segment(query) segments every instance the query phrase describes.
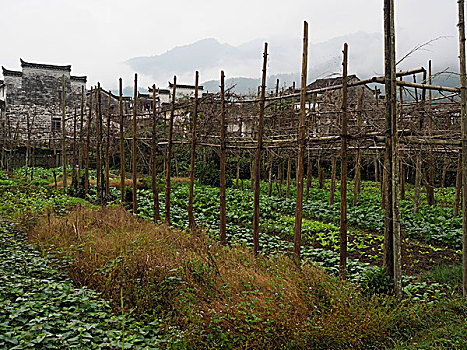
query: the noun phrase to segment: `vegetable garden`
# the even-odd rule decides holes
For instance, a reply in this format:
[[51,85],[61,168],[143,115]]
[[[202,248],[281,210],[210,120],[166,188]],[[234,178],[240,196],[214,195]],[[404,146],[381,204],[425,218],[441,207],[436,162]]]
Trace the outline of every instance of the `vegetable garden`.
[[[459,88],[432,85],[431,65],[396,73],[390,0],[385,10],[386,36],[386,76],[361,80],[347,74],[348,46],[344,45],[342,78],[319,81],[307,86],[308,24],[304,24],[301,89],[277,87],[266,96],[268,45],[264,45],[262,79],[257,96],[239,96],[224,86],[225,72],[221,71],[220,92],[199,95],[199,75],[196,71],[193,97],[177,98],[176,76],[173,81],[171,104],[160,104],[155,84],[150,90],[153,96],[139,94],[135,75],[134,98],[123,97],[121,78],[118,98],[109,91],[107,102],[100,84],[82,97],[79,113],[62,117],[63,129],[43,140],[44,126],[28,122],[26,131],[12,126],[11,115],[2,119],[2,138],[0,184],[0,277],[0,348],[43,348],[320,348],[466,348],[466,207],[467,151],[459,141],[466,138],[466,83]],[[385,83],[385,98],[369,85]],[[42,161],[54,167],[41,168],[36,153],[46,154]],[[413,75],[414,83],[402,79]]]

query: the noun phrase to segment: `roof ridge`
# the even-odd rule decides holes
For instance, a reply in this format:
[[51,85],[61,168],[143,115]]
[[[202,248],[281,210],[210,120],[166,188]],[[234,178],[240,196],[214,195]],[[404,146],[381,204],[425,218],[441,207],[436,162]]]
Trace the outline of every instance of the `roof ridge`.
[[31,68],[39,68],[55,70],[66,71],[70,72],[71,70],[71,65],[62,65],[64,66],[47,64],[33,63],[27,62],[20,58],[21,65],[24,69],[24,67]]

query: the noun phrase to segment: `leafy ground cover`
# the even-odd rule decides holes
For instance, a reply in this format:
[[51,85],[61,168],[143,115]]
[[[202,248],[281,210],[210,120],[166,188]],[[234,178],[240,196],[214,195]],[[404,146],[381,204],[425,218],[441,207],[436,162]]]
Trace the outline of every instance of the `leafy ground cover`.
[[112,313],[109,303],[101,298],[96,292],[84,287],[76,288],[64,272],[64,262],[50,255],[42,254],[27,242],[24,234],[16,230],[11,223],[0,222],[0,349],[9,349],[42,348],[46,349],[131,348],[157,348],[167,340],[160,334],[161,328],[157,322],[143,325],[136,321],[132,315],[127,313],[119,314]]
[[390,337],[395,337],[403,325],[417,326],[419,318],[402,310],[391,297],[366,295],[348,283],[341,283],[310,263],[298,269],[291,259],[278,254],[254,258],[250,250],[240,245],[225,248],[207,236],[193,237],[188,233],[163,226],[157,226],[137,218],[119,207],[94,210],[79,208],[65,217],[54,217],[50,220],[42,219],[31,234],[31,239],[45,249],[52,246],[71,262],[70,273],[76,284],[84,284],[101,292],[118,306],[119,295],[123,295],[124,306],[134,309],[137,317],[145,322],[155,318],[173,322],[183,331],[181,340],[184,348],[316,348],[320,349],[369,348],[381,348],[388,344]]
[[[0,216],[27,224],[25,228],[35,228],[29,239],[41,248],[41,256],[58,268],[58,261],[68,261],[66,269],[77,287],[88,287],[103,294],[113,308],[90,292],[90,300],[105,304],[107,315],[107,326],[95,325],[97,339],[104,339],[101,346],[134,348],[148,346],[226,348],[258,347],[321,348],[371,348],[461,348],[466,347],[465,320],[467,313],[466,301],[458,300],[460,272],[457,252],[436,245],[420,244],[406,237],[407,259],[406,271],[421,273],[419,269],[444,260],[452,264],[413,276],[404,276],[405,301],[400,305],[384,294],[392,290],[382,269],[378,268],[382,240],[379,231],[380,213],[365,210],[364,206],[380,207],[378,187],[368,183],[352,215],[354,221],[350,234],[348,270],[350,283],[343,284],[322,272],[318,265],[331,274],[336,274],[339,259],[336,250],[338,238],[334,206],[328,204],[329,191],[312,188],[310,198],[305,204],[303,266],[298,270],[287,257],[292,250],[294,198],[286,199],[268,195],[264,183],[261,198],[261,245],[264,256],[254,259],[247,248],[251,246],[252,193],[247,190],[227,189],[229,248],[217,245],[219,205],[219,188],[195,185],[195,218],[209,236],[195,239],[186,233],[140,221],[118,208],[91,209],[87,203],[52,189],[49,171],[35,170],[35,182],[25,182],[23,173],[18,171],[13,178],[0,174],[1,197]],[[187,228],[188,184],[176,182],[172,195],[172,216],[174,227]],[[139,189],[140,217],[152,218],[151,191]],[[421,222],[449,229],[450,220],[421,217]],[[32,336],[21,336],[17,326],[12,333],[20,346],[25,346]],[[54,344],[54,338],[44,331],[34,338]],[[20,308],[35,292],[19,300],[15,307]],[[78,309],[77,320],[92,324],[93,320],[81,318]],[[18,278],[27,280],[32,267]],[[76,204],[81,205],[70,214],[64,213]],[[432,218],[441,212],[429,207]],[[79,348],[98,347],[82,342]],[[72,290],[79,290],[63,277]],[[42,324],[47,324],[49,314],[45,314]],[[51,320],[50,328],[61,329]],[[365,215],[373,215],[368,222],[364,222]],[[119,200],[118,192],[113,190],[114,199]],[[77,346],[72,335],[70,346]],[[52,251],[60,260],[50,257]]]

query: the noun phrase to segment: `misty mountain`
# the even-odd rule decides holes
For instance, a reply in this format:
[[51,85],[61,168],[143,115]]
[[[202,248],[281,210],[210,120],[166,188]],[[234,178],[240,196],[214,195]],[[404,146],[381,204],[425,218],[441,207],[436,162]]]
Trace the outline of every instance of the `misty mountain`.
[[[227,88],[235,85],[236,93],[255,93],[260,82],[263,49],[265,40],[269,43],[268,58],[268,90],[274,90],[277,78],[281,88],[291,86],[294,80],[299,87],[300,81],[302,43],[300,38],[282,38],[258,39],[236,46],[221,42],[211,38],[174,48],[160,55],[132,58],[124,62],[132,69],[146,77],[148,81],[155,81],[158,86],[164,87],[177,75],[178,82],[182,84],[194,84],[194,71],[198,70],[204,86],[204,91],[219,91],[220,69],[225,71]],[[342,74],[342,49],[345,41],[349,46],[349,74],[355,74],[362,79],[384,74],[384,48],[382,35],[378,33],[359,32],[317,43],[311,44],[309,48],[308,83],[316,79]],[[397,67],[402,70],[427,65],[427,52],[422,50],[411,55]],[[440,71],[450,67],[450,71],[456,71],[457,63],[451,58],[432,51],[428,57],[435,56],[433,71]],[[398,57],[404,56],[411,49],[402,42],[399,46]],[[452,85],[452,78],[447,80]]]

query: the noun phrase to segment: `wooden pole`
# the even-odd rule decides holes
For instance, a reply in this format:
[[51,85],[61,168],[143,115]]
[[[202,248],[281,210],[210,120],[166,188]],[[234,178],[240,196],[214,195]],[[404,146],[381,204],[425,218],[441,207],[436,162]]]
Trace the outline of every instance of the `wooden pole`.
[[83,133],[84,123],[85,103],[84,86],[82,86],[81,89],[81,94],[80,115],[80,126],[79,139],[78,160],[79,158],[78,165],[78,186],[82,186],[81,182],[83,163],[83,158],[84,154],[83,149],[84,148],[83,141],[84,136]]
[[357,149],[356,159],[355,170],[354,181],[353,202],[353,206],[357,205],[358,194],[360,189],[361,171],[361,156],[360,149]]
[[286,198],[288,199],[290,195],[290,191],[291,175],[292,162],[290,156],[288,159],[287,168],[287,172],[286,189]]
[[296,187],[297,189],[296,200],[295,222],[294,233],[294,253],[295,261],[298,265],[300,262],[300,258],[302,238],[301,239],[302,228],[303,188],[305,147],[306,137],[306,105],[307,68],[308,56],[308,23],[304,20],[303,49],[302,61],[301,84],[300,110],[298,137],[297,179]]
[[132,132],[132,177],[133,191],[132,195],[133,203],[133,214],[137,214],[137,158],[136,160],[137,154],[137,147],[136,143],[137,137],[137,114],[138,102],[137,79],[137,73],[135,73],[134,84],[133,109]]
[[66,152],[66,129],[65,125],[66,119],[66,94],[65,75],[63,75],[62,78],[62,163],[63,183],[63,187],[64,191],[66,191],[67,183],[67,172],[66,165],[67,161]]
[[97,181],[96,186],[98,199],[100,196],[102,184],[101,179],[101,162],[102,160],[100,152],[101,134],[101,121],[99,109],[100,103],[101,101],[100,96],[100,83],[98,83],[98,87],[95,90],[95,96],[96,102],[95,107],[96,123],[95,121],[96,127],[95,153],[96,163],[96,177]]
[[167,153],[166,160],[167,158],[166,175],[166,179],[165,200],[165,223],[170,226],[170,205],[171,185],[170,181],[171,171],[171,161],[173,129],[174,116],[175,112],[176,90],[176,76],[174,76],[174,80],[172,93],[172,97],[171,110],[169,122],[169,129],[167,149]]
[[221,144],[220,151],[220,243],[224,245],[227,243],[226,236],[226,181],[226,143],[226,138],[225,131],[226,127],[225,122],[225,107],[224,84],[224,71],[221,71],[221,88],[220,92],[221,104],[221,111],[220,140]]
[[198,105],[199,73],[197,70],[195,73],[195,91],[193,109],[192,131],[191,150],[190,175],[190,181],[189,200],[188,211],[189,223],[191,230],[192,234],[196,234],[197,230],[193,210],[194,185],[195,171],[196,142],[197,140],[197,118],[198,110],[197,112]]
[[348,130],[347,132],[348,123],[347,119],[348,97],[347,85],[348,79],[347,75],[348,65],[348,46],[346,42],[344,45],[343,55],[342,100],[342,111],[341,134],[341,177],[340,200],[340,256],[339,275],[342,280],[346,280],[347,245],[347,144]]
[[453,212],[453,215],[455,218],[458,214],[461,195],[462,183],[462,153],[459,153],[458,157],[458,161],[456,175],[456,181],[455,196]]
[[108,103],[106,132],[105,153],[105,200],[107,203],[110,199],[110,163],[110,139],[111,117],[111,92],[109,89]]
[[312,178],[312,163],[310,151],[308,148],[307,155],[307,163],[306,182],[306,200],[310,199],[309,198],[311,184]]
[[98,118],[98,136],[97,134],[98,142],[98,148],[97,157],[99,160],[99,173],[100,185],[98,193],[99,201],[100,204],[103,205],[105,204],[105,197],[106,185],[104,169],[102,167],[103,165],[101,160],[105,159],[104,158],[104,130],[103,126],[102,105],[102,100],[101,87],[99,82],[98,85],[98,98],[97,102],[98,112],[97,116]]
[[391,227],[385,228],[385,266],[388,266],[388,261],[392,260],[393,275],[396,295],[400,298],[402,297],[402,291],[401,252],[399,210],[398,188],[399,178],[398,143],[397,97],[396,88],[397,84],[395,68],[396,64],[395,57],[394,4],[394,0],[385,0],[384,5],[385,53],[385,79],[386,101],[386,127],[387,131],[386,142],[386,151],[388,162],[387,196],[385,214],[389,219]]
[[268,45],[266,42],[264,45],[263,61],[262,74],[262,83],[260,93],[259,112],[258,135],[254,170],[255,172],[254,182],[255,180],[254,193],[254,206],[253,229],[253,242],[255,255],[259,254],[259,208],[260,186],[261,155],[263,146],[263,135],[264,119],[265,99],[266,79],[267,61],[267,51]]
[[72,187],[76,188],[78,187],[77,174],[76,168],[77,164],[77,149],[76,151],[77,145],[76,146],[77,140],[77,114],[76,105],[74,109],[73,122],[73,134],[72,155]]
[[156,179],[157,172],[156,155],[156,147],[157,143],[156,136],[157,116],[156,109],[156,87],[154,83],[152,89],[152,126],[151,149],[151,179],[153,199],[154,216],[153,218],[154,222],[158,222],[160,220],[159,203],[159,197]]
[[465,43],[466,39],[465,34],[465,27],[464,0],[458,0],[458,9],[459,21],[458,25],[459,31],[459,49],[460,53],[459,57],[460,71],[460,81],[461,99],[460,103],[461,113],[461,124],[462,158],[462,208],[463,230],[463,296],[467,298],[467,83],[466,54]]
[[89,156],[90,148],[90,142],[91,124],[92,116],[93,98],[92,100],[93,93],[93,89],[91,86],[89,105],[89,111],[87,120],[86,131],[85,157],[85,173],[84,175],[85,195],[87,195],[89,191],[89,166],[90,154]]
[[121,196],[120,201],[122,206],[125,201],[125,160],[124,137],[124,127],[123,122],[124,124],[123,115],[123,95],[122,78],[119,78],[119,102],[120,132],[120,170],[121,192]]
[[333,205],[335,200],[335,196],[336,180],[336,166],[337,160],[335,155],[333,155],[331,161],[331,178],[330,197],[330,204]]

